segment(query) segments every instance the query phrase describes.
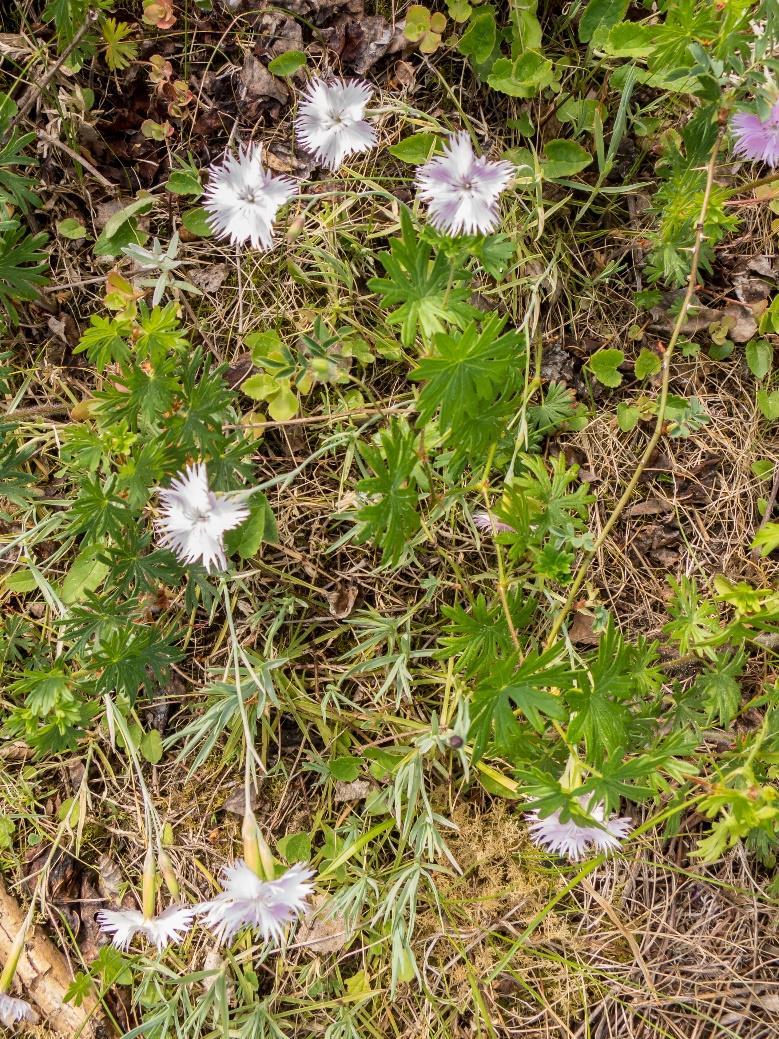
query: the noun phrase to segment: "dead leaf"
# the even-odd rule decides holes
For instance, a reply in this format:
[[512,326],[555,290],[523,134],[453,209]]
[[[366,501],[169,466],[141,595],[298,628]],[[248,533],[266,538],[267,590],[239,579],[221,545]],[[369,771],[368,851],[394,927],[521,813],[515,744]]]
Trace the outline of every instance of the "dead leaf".
[[[662,331],[670,332],[676,321],[676,316],[674,309],[681,299],[681,293],[664,293],[660,303],[651,308],[652,328]],[[721,320],[723,314],[714,308],[702,306],[697,306],[692,309],[681,328],[681,332],[687,336],[694,335],[705,330],[713,323]]]
[[219,289],[226,279],[229,273],[227,264],[212,264],[201,269],[193,270],[189,277],[190,281],[205,294],[212,293]]
[[393,76],[390,85],[402,89],[409,89],[415,85],[416,79],[416,71],[413,65],[403,60],[398,60],[393,70]]
[[356,584],[346,581],[338,581],[334,589],[325,594],[328,601],[330,615],[338,620],[348,617],[352,611],[358,595],[358,588]]
[[767,278],[776,279],[777,272],[774,266],[776,258],[765,254],[760,254],[749,258],[747,264],[747,268],[757,274]]
[[328,900],[326,896],[318,895],[312,902],[312,914],[320,913],[310,918],[310,922],[303,922],[298,932],[298,939],[305,954],[312,956],[317,956],[336,953],[342,950],[352,939],[353,932],[349,930],[343,917],[325,915],[322,911]]
[[[245,795],[243,786],[241,785],[233,789],[226,799],[222,806],[222,810],[238,816],[245,816]],[[256,810],[259,806],[259,796],[255,793],[252,804],[252,810]]]
[[246,55],[240,76],[241,88],[241,99],[251,102],[268,98],[284,103],[289,99],[289,93],[283,82],[271,74],[263,63],[250,53]]
[[595,619],[591,616],[577,610],[569,630],[569,637],[572,643],[579,645],[586,645],[593,646],[598,645],[601,636],[593,631]]
[[350,782],[340,781],[336,781],[334,789],[334,799],[335,803],[346,803],[358,801],[367,797],[376,789],[378,785],[370,780],[362,779],[358,779]]
[[244,380],[252,370],[253,364],[251,354],[247,352],[243,352],[236,357],[224,374],[224,379],[227,385],[231,389],[236,389]]
[[745,343],[754,337],[757,331],[757,323],[750,307],[742,303],[727,305],[724,312],[729,325],[728,337],[735,343],[740,344]]
[[122,873],[114,859],[106,854],[101,854],[97,864],[97,885],[100,896],[105,899],[117,900],[119,895],[123,881]]
[[653,497],[651,497],[643,501],[635,503],[625,510],[625,516],[630,517],[656,515],[660,513],[673,511],[673,508],[669,502]]
[[50,316],[47,323],[49,330],[63,342],[68,345],[75,346],[80,337],[78,328],[72,316],[64,311],[55,317],[54,315]]

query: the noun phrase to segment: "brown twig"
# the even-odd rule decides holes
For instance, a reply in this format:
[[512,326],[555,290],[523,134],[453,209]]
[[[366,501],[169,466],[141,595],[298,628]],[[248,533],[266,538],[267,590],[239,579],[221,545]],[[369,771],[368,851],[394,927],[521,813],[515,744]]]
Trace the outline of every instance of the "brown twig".
[[38,130],[37,133],[38,138],[49,143],[49,144],[65,153],[72,159],[79,164],[88,172],[105,188],[114,193],[118,190],[118,186],[110,181],[105,177],[86,159],[66,144],[55,137],[42,130]]
[[78,45],[86,32],[96,20],[97,12],[93,10],[88,13],[83,23],[58,58],[54,64],[38,83],[32,85],[13,118],[9,122],[3,132],[3,139],[9,136],[13,129],[25,117],[48,84]]

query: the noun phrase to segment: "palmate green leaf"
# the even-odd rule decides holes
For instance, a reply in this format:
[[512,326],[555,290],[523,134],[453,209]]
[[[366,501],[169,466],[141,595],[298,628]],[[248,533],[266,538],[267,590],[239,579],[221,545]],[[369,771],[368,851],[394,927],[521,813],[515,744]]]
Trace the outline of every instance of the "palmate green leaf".
[[12,707],[4,729],[8,735],[24,738],[39,755],[75,748],[79,733],[99,709],[97,704],[85,702],[71,673],[65,670],[64,662],[60,660],[55,664],[36,670],[31,668],[23,672],[10,686],[11,694],[24,696],[24,705]]
[[470,276],[464,269],[452,267],[446,256],[440,252],[433,257],[433,246],[419,238],[408,210],[403,208],[400,215],[402,237],[390,240],[390,253],[381,253],[379,258],[388,277],[370,279],[368,286],[370,290],[380,294],[384,305],[395,308],[386,319],[391,324],[401,326],[401,338],[404,346],[413,346],[418,330],[427,339],[444,330],[446,324],[462,327],[480,312],[468,302],[471,293]]
[[696,774],[698,770],[694,764],[683,760],[694,752],[698,742],[698,735],[688,732],[675,732],[658,743],[631,756],[621,753],[608,758],[602,763],[597,775],[591,775],[576,793],[582,795],[595,795],[596,802],[605,801],[607,812],[616,809],[621,798],[625,797],[635,801],[640,801],[651,795],[653,790],[649,782],[643,782],[664,772],[677,781],[682,781],[688,776]]
[[[24,506],[36,493],[37,478],[27,470],[27,462],[36,454],[37,446],[34,441],[20,447],[17,440],[15,430],[0,426],[0,498],[19,506]],[[4,512],[0,509],[0,516],[5,516]]]
[[131,321],[114,318],[106,318],[99,315],[91,315],[89,326],[83,333],[73,353],[86,353],[90,363],[102,372],[109,364],[124,363],[130,359],[130,349],[127,340],[132,330]]
[[567,688],[576,676],[566,664],[557,662],[561,650],[556,646],[542,653],[531,650],[517,667],[515,658],[496,666],[494,673],[476,687],[471,706],[472,722],[470,736],[473,742],[473,760],[478,761],[483,755],[492,737],[499,748],[510,744],[521,729],[514,711],[521,711],[537,732],[543,732],[546,724],[544,717],[564,721],[567,716],[565,704],[561,697],[549,691],[560,687]]
[[131,624],[105,633],[89,661],[90,667],[95,673],[96,690],[100,693],[116,691],[134,699],[140,687],[151,689],[155,683],[161,683],[170,665],[181,659],[181,651],[170,643],[159,629],[151,625]]
[[141,427],[156,430],[163,415],[171,410],[176,395],[181,387],[175,375],[181,364],[177,357],[164,357],[155,366],[126,365],[122,367],[119,377],[115,382],[105,383],[104,389],[94,394],[96,415],[103,429],[124,422],[130,430],[136,431]]
[[[181,568],[172,552],[168,550],[153,549],[151,533],[141,534],[136,527],[131,527],[125,534],[121,542],[110,546],[105,550],[103,557],[112,569],[105,586],[113,598],[118,599],[133,592],[142,595],[157,591],[161,584],[171,586],[180,582]],[[104,591],[103,602],[108,593]]]
[[16,305],[21,301],[29,301],[37,298],[39,288],[47,283],[48,279],[44,273],[48,266],[48,255],[42,250],[48,239],[44,233],[29,235],[17,220],[3,222],[0,228],[0,305],[6,312],[14,325],[19,323],[19,313]]
[[[497,660],[511,656],[513,646],[502,604],[498,601],[489,604],[484,596],[479,594],[468,611],[459,605],[441,607],[441,612],[448,622],[446,633],[439,638],[439,647],[434,654],[437,659],[456,659],[455,669],[470,677],[489,673]],[[531,619],[536,605],[535,601],[518,590],[509,596],[509,606],[516,629],[522,630]]]
[[725,726],[729,725],[739,713],[742,697],[741,686],[737,680],[743,669],[746,659],[744,653],[740,651],[732,655],[725,654],[717,659],[711,670],[698,676],[693,687],[705,704],[710,720],[717,718],[720,725]]
[[104,42],[103,51],[106,63],[111,71],[117,71],[127,68],[138,55],[138,44],[128,39],[135,29],[131,24],[121,21],[117,22],[114,18],[107,17],[102,20],[100,27]]
[[34,179],[15,171],[17,167],[25,168],[39,164],[37,159],[25,154],[24,150],[37,139],[33,132],[19,136],[14,132],[8,140],[0,146],[0,201],[16,206],[25,214],[41,205],[41,200],[34,188]]
[[485,320],[481,329],[472,321],[461,334],[438,333],[433,338],[435,355],[423,358],[410,377],[416,381],[427,381],[420,391],[417,404],[420,424],[425,425],[440,408],[440,424],[443,430],[454,431],[472,416],[488,408],[500,394],[511,368],[520,368],[526,342],[524,334],[513,330],[501,335],[506,319],[497,315],[492,315]]
[[133,523],[133,514],[128,505],[127,501],[116,493],[117,478],[114,474],[102,484],[95,480],[83,479],[78,497],[71,505],[68,517],[69,532],[74,535],[83,534],[85,543],[97,541],[107,534],[116,541],[121,540],[125,529]]
[[551,469],[541,457],[527,454],[518,457],[522,468],[506,487],[503,498],[495,507],[496,516],[519,533],[527,533],[531,523],[537,540],[550,535],[559,539],[567,539],[574,533],[585,528],[589,502],[594,500],[586,484],[571,489],[578,476],[578,465],[568,466],[561,452],[552,460]]
[[768,522],[758,530],[753,539],[751,547],[760,551],[760,554],[764,557],[779,549],[779,523],[773,522]]
[[419,529],[421,522],[417,509],[418,493],[415,470],[419,462],[416,436],[405,421],[394,419],[390,427],[379,433],[379,444],[359,444],[360,454],[375,474],[357,482],[357,492],[372,499],[357,511],[359,527],[356,539],[358,543],[372,539],[382,550],[384,563],[393,566],[397,565],[403,557],[408,541]]
[[625,745],[630,715],[628,709],[622,704],[608,695],[605,690],[595,687],[582,691],[569,693],[568,700],[575,712],[568,729],[569,737],[574,744],[584,739],[587,750],[588,759],[598,764],[602,761],[604,754],[613,753],[620,747]]

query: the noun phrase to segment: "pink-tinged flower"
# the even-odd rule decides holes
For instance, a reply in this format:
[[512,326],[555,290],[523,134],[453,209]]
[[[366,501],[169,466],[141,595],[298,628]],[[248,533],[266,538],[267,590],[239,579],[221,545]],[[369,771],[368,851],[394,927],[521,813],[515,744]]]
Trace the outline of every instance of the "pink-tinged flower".
[[376,145],[376,131],[365,118],[365,107],[372,97],[373,91],[363,80],[337,80],[328,84],[317,78],[307,88],[295,123],[297,140],[323,165],[332,171],[337,170],[348,155],[369,150]]
[[8,1029],[12,1029],[20,1022],[36,1023],[38,1016],[29,1003],[24,1000],[13,997],[5,993],[0,993],[0,1025]]
[[473,514],[473,522],[477,529],[481,531],[488,531],[492,533],[501,533],[514,532],[514,528],[510,525],[504,522],[497,520],[483,509]]
[[223,868],[221,879],[223,891],[213,899],[195,907],[196,911],[203,914],[205,925],[212,929],[219,945],[229,941],[241,930],[247,927],[258,931],[266,942],[281,940],[285,926],[307,910],[307,900],[313,891],[313,885],[309,882],[315,872],[298,863],[276,880],[263,880],[240,858],[233,865]]
[[113,910],[101,910],[96,916],[102,931],[112,935],[112,945],[125,952],[136,934],[143,934],[160,952],[170,944],[179,944],[191,928],[195,913],[193,907],[183,906],[170,906],[157,916],[146,918],[141,911],[131,909]]
[[297,192],[297,184],[288,177],[271,175],[262,166],[260,146],[251,145],[240,149],[237,156],[227,155],[223,163],[211,167],[203,205],[209,214],[208,224],[218,237],[227,237],[234,245],[249,241],[254,248],[265,250],[273,247],[273,224],[278,210]]
[[420,198],[427,202],[430,221],[439,230],[450,235],[485,233],[493,231],[499,221],[498,198],[514,176],[514,166],[506,161],[492,162],[475,155],[467,131],[452,136],[444,148],[443,154],[435,157],[417,170],[416,181]]
[[763,122],[757,114],[747,113],[737,113],[731,121],[731,129],[735,139],[733,149],[736,154],[753,161],[761,161],[772,167],[779,165],[779,101],[772,108],[768,119]]
[[209,573],[212,565],[225,570],[227,566],[223,539],[224,533],[239,526],[250,514],[244,500],[249,492],[241,491],[230,494],[218,494],[210,490],[205,463],[197,463],[189,466],[172,481],[170,487],[157,490],[161,503],[160,518],[156,523],[161,545],[172,549],[181,562],[189,564],[201,561]]
[[616,850],[632,829],[632,822],[629,818],[612,815],[606,820],[604,806],[601,802],[592,808],[587,807],[588,798],[584,796],[577,799],[584,812],[594,820],[593,825],[580,825],[571,818],[566,822],[562,822],[560,809],[542,819],[537,811],[528,814],[530,836],[534,843],[566,858],[573,862],[583,859],[592,851],[610,853]]

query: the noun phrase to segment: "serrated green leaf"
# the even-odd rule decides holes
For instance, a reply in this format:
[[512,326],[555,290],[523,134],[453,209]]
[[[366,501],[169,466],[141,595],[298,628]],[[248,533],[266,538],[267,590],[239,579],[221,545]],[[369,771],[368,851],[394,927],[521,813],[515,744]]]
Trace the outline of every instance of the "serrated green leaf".
[[342,756],[331,760],[328,765],[330,773],[334,779],[345,782],[352,782],[357,779],[362,767],[360,759],[350,756]]
[[225,534],[225,544],[230,554],[237,553],[243,561],[255,557],[262,543],[278,543],[278,533],[274,514],[268,498],[261,492],[253,492],[250,501],[250,515],[241,525]]
[[635,362],[635,374],[637,379],[643,379],[655,374],[661,370],[661,362],[656,353],[646,348],[642,348]]
[[497,30],[494,10],[489,8],[481,8],[472,15],[468,27],[458,43],[458,50],[478,64],[487,60],[495,48]]
[[757,532],[752,542],[752,548],[759,550],[761,555],[765,557],[779,549],[779,523],[773,522],[768,522]]
[[203,193],[203,188],[199,176],[194,170],[187,168],[180,168],[172,171],[166,183],[166,189],[172,193],[185,196],[189,196],[200,197]]
[[775,389],[770,392],[764,389],[759,389],[756,395],[756,399],[760,410],[764,417],[769,421],[776,421],[779,417],[779,389]]
[[587,365],[599,382],[606,386],[613,388],[620,386],[624,378],[618,369],[625,359],[624,353],[620,350],[612,348],[605,348],[598,351],[590,357]]
[[283,341],[276,330],[266,330],[250,333],[244,337],[245,346],[251,351],[253,363],[260,365],[266,357],[273,356],[283,347]]
[[277,394],[270,398],[268,405],[268,412],[272,420],[282,422],[287,421],[295,416],[299,410],[300,404],[298,397],[288,386],[282,385]]
[[513,61],[507,58],[500,58],[496,60],[487,79],[489,86],[498,91],[514,97],[527,98],[536,96],[540,91],[554,83],[556,79],[552,62],[537,52],[528,51]]
[[311,858],[311,836],[307,833],[301,832],[287,835],[276,842],[276,846],[280,856],[289,863],[306,862]]
[[628,0],[590,0],[580,18],[578,31],[580,40],[585,43],[589,42],[596,30],[610,29],[623,18],[628,7]]
[[114,237],[123,225],[129,221],[132,217],[147,212],[151,207],[154,200],[152,196],[147,193],[141,193],[137,198],[114,214],[108,219],[102,231],[101,238],[108,240]]
[[617,423],[620,429],[624,432],[629,432],[633,430],[639,422],[641,415],[639,408],[621,401],[617,407]]
[[84,597],[87,592],[95,591],[101,584],[110,568],[97,557],[106,550],[102,543],[95,543],[84,547],[74,561],[62,582],[59,594],[60,599],[64,604],[68,605],[78,601]]
[[604,49],[610,55],[620,57],[645,57],[651,54],[655,47],[653,27],[632,22],[618,22],[610,31]]

